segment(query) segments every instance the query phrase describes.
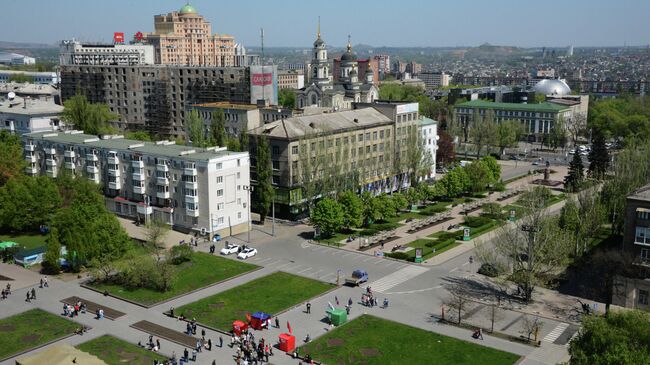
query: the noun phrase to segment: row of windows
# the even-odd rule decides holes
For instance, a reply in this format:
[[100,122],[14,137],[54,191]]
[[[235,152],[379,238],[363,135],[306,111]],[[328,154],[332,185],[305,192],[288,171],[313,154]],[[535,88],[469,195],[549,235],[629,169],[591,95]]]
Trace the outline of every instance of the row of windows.
[[650,227],[638,227],[637,225],[636,229],[635,240],[635,244],[646,245],[650,246]]

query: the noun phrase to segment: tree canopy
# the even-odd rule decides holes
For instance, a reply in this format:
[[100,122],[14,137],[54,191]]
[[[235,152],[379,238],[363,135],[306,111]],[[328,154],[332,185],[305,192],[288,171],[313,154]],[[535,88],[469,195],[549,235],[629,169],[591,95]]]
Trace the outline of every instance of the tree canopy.
[[19,137],[10,133],[6,130],[2,130],[0,133],[0,187],[6,184],[9,179],[16,177],[23,176],[26,163],[23,153],[23,148]]
[[321,234],[328,237],[335,233],[345,222],[345,213],[342,205],[332,198],[324,198],[317,203],[311,213],[311,220],[314,225],[320,228]]
[[91,103],[87,100],[86,96],[77,94],[64,102],[64,108],[62,118],[67,124],[73,125],[75,129],[83,130],[84,133],[97,135],[102,134],[111,134],[116,131],[107,123],[120,119],[118,115],[111,112],[106,104],[96,103]]
[[40,225],[47,225],[52,215],[62,204],[62,199],[53,180],[47,176],[29,177],[24,177],[11,179],[5,185],[0,188],[0,227],[8,231],[25,232],[30,232],[37,231]]
[[278,104],[286,108],[293,109],[294,109],[295,105],[295,90],[286,88],[284,89],[279,90],[278,95]]

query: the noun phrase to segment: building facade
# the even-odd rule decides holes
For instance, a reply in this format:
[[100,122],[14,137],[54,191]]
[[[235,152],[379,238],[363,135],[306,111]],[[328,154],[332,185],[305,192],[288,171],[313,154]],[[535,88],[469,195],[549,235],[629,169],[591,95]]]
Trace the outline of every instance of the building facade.
[[186,106],[193,104],[226,101],[244,103],[251,103],[251,77],[249,68],[237,67],[205,67],[148,65],[118,66],[105,65],[61,65],[61,96],[64,101],[74,96],[79,92],[87,97],[90,102],[107,104],[112,113],[117,113],[120,117],[115,126],[122,130],[146,130],[155,135],[175,139],[185,137]]
[[[275,189],[276,215],[293,218],[305,215],[305,202],[317,198],[323,194],[339,190],[368,191],[376,194],[394,191],[409,186],[408,174],[405,169],[408,147],[409,133],[418,133],[418,103],[370,103],[355,105],[356,109],[344,111],[298,116],[265,124],[249,133],[251,154],[255,152],[257,138],[263,137],[269,140],[272,163],[272,183]],[[255,185],[255,163],[254,158],[251,163],[251,179]],[[307,186],[320,186],[321,192]]]
[[418,120],[418,127],[420,131],[421,141],[424,147],[424,153],[428,155],[427,159],[430,163],[428,170],[424,175],[419,177],[419,181],[431,180],[435,180],[436,174],[436,160],[438,135],[437,132],[437,121],[425,117]]
[[300,70],[285,70],[278,72],[278,89],[302,89],[305,85],[305,77],[304,73]]
[[40,85],[54,85],[59,83],[59,78],[57,72],[45,72],[27,71],[5,70],[0,70],[0,83],[7,83],[11,82],[12,76],[18,76],[16,75],[26,76],[32,79],[32,83]]
[[471,129],[475,118],[483,118],[491,114],[497,123],[508,120],[515,120],[520,122],[522,126],[524,135],[526,135],[529,141],[540,141],[551,132],[557,122],[562,119],[567,123],[571,123],[572,112],[569,107],[559,105],[546,102],[537,104],[524,104],[508,103],[490,102],[479,100],[473,100],[455,105],[454,121],[457,125],[466,130]]
[[59,65],[118,65],[122,66],[141,65],[149,65],[154,64],[154,49],[152,45],[134,44],[130,45],[118,44],[83,44],[75,40],[63,40],[60,45]]
[[20,54],[14,53],[0,53],[0,64],[13,65],[24,65],[35,64],[36,60],[35,58]]
[[633,277],[618,277],[616,281],[612,300],[613,304],[630,308],[650,310],[650,183],[627,197],[626,202],[624,235],[622,245],[623,251],[633,256],[633,270],[638,274]]
[[[179,10],[166,14],[154,16],[154,32],[143,34],[142,41],[146,44],[153,45],[155,52],[155,63],[160,64],[206,66],[224,67],[237,65],[236,55],[243,56],[241,50],[237,51],[237,45],[233,36],[224,34],[212,34],[212,26],[203,16],[199,15],[196,9],[188,3]],[[239,57],[239,62],[247,59]]]
[[8,130],[10,133],[20,135],[33,132],[48,131],[57,131],[65,125],[61,120],[61,116],[63,112],[63,107],[52,102],[36,99],[30,99],[19,97],[13,97],[0,102],[0,130]]
[[424,82],[426,89],[434,89],[449,86],[450,79],[450,75],[443,72],[424,71],[418,74],[418,78]]
[[228,135],[232,137],[238,137],[244,129],[247,131],[258,128],[264,124],[285,118],[289,118],[293,116],[293,110],[285,108],[275,107],[259,106],[251,104],[240,104],[225,102],[216,102],[212,103],[196,104],[191,106],[189,110],[196,110],[203,120],[206,134],[209,133],[212,126],[213,113],[220,108],[223,111],[225,120],[225,130]]
[[23,136],[25,155],[28,165],[26,172],[30,175],[44,175],[55,177],[63,173],[69,173],[78,178],[86,178],[100,185],[103,189],[107,206],[114,214],[142,221],[158,219],[181,231],[217,234],[228,236],[249,230],[249,202],[246,188],[249,184],[249,157],[247,152],[231,152],[221,148],[202,149],[177,145],[172,142],[162,141],[156,143],[125,139],[117,136],[102,138],[77,131],[68,131],[63,133],[31,133]]

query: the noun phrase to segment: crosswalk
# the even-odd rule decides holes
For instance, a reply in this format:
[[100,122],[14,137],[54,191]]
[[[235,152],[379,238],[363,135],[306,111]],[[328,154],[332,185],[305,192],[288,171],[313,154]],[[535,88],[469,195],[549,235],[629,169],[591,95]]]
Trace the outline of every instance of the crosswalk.
[[565,323],[560,323],[548,334],[543,338],[543,341],[552,343],[558,339],[564,332],[569,326],[569,324]]
[[376,281],[367,284],[364,286],[370,286],[373,291],[380,292],[384,292],[423,273],[427,271],[427,268],[412,265],[408,265]]

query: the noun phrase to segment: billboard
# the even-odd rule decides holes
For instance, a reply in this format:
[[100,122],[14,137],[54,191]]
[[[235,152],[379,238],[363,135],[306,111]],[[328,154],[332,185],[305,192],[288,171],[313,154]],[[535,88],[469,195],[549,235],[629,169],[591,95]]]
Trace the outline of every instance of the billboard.
[[266,104],[273,105],[277,105],[278,101],[277,70],[277,66],[273,65],[267,66],[250,66],[250,82],[251,98],[250,100],[251,104],[257,104],[259,101],[264,100]]
[[114,32],[114,39],[113,37],[114,44],[124,44],[124,33],[122,32]]

